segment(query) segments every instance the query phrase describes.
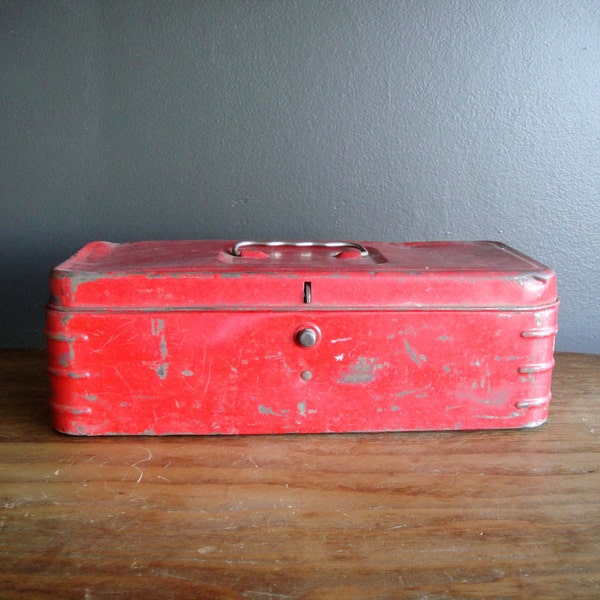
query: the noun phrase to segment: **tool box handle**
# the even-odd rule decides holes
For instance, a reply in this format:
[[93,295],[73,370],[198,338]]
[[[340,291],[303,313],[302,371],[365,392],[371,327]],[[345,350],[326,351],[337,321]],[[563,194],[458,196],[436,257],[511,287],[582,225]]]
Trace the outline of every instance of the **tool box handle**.
[[362,245],[356,242],[336,241],[327,242],[305,241],[289,242],[291,241],[253,241],[248,240],[236,242],[231,249],[231,255],[238,257],[242,256],[242,248],[246,248],[252,246],[257,246],[276,247],[287,246],[303,248],[309,247],[310,248],[316,247],[325,248],[352,248],[360,252],[361,257],[369,257],[369,251]]

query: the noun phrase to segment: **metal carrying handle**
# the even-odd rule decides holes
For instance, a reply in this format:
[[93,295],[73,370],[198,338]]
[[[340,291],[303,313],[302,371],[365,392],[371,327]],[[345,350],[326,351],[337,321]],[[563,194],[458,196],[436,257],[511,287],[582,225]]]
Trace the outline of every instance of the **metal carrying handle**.
[[368,257],[370,252],[361,244],[354,242],[337,241],[327,242],[303,241],[294,242],[286,241],[248,241],[240,241],[234,244],[231,251],[232,256],[241,257],[241,249],[253,246],[280,247],[284,246],[299,247],[303,248],[307,247],[338,248],[351,248],[360,251],[361,257]]

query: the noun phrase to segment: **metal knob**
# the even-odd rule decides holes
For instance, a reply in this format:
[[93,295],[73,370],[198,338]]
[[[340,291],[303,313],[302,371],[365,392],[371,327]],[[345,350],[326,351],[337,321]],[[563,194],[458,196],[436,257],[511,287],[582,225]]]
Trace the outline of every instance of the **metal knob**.
[[299,331],[296,335],[296,340],[300,346],[305,348],[309,348],[315,345],[318,339],[317,332],[313,328],[307,327]]

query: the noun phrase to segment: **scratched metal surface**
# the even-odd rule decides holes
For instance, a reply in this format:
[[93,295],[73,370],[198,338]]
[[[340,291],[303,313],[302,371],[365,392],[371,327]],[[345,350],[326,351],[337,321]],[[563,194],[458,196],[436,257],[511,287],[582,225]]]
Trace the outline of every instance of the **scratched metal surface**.
[[[217,313],[159,312],[101,315],[81,312],[71,315],[67,326],[50,326],[54,340],[49,344],[55,423],[59,430],[76,434],[271,433],[490,428],[540,425],[546,418],[550,396],[555,309],[536,311],[490,311],[466,315],[445,311],[424,311],[413,314],[329,311],[325,313]],[[308,350],[295,343],[294,332],[309,326],[321,331],[321,340]],[[522,333],[541,330],[550,332],[544,337],[527,337]]]
[[347,249],[312,243],[248,243],[244,250],[227,241],[168,241],[125,244],[94,242],[54,269],[47,325],[54,422],[59,431],[80,435],[135,434],[257,434],[474,429],[533,427],[544,423],[548,412],[557,308],[555,275],[549,268],[498,242],[351,243]]

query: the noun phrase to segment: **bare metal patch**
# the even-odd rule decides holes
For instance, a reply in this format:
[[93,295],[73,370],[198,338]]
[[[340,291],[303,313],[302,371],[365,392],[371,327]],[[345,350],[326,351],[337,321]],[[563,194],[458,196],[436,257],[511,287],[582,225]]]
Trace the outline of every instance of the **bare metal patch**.
[[259,413],[264,415],[277,416],[281,416],[281,414],[280,413],[276,413],[272,408],[264,405],[259,405],[258,408]]
[[376,376],[376,371],[390,364],[386,363],[380,363],[377,359],[361,356],[354,364],[350,365],[348,372],[343,375],[343,376],[338,382],[347,384],[368,383],[374,380]]
[[407,339],[404,339],[404,347],[407,353],[413,362],[419,367],[420,367],[422,363],[426,360],[426,355],[419,355],[409,344]]

